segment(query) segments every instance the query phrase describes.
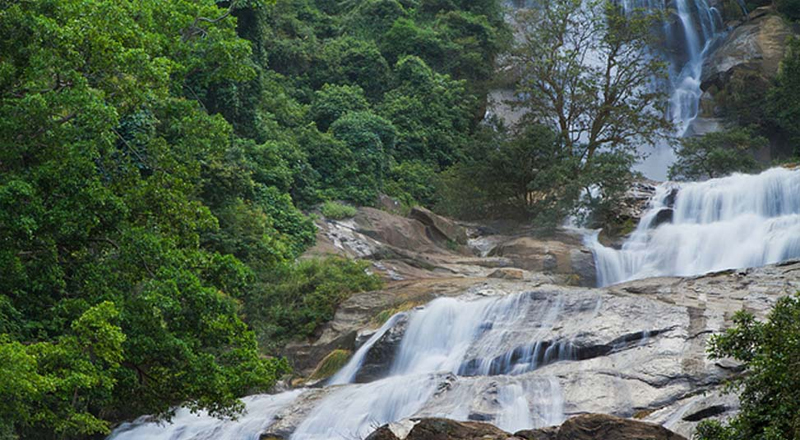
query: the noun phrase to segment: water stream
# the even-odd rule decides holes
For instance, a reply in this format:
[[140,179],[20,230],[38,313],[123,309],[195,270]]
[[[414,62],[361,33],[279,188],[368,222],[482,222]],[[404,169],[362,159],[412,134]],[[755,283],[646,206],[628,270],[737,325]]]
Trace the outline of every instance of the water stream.
[[[669,62],[669,110],[672,121],[676,123],[678,135],[691,134],[691,126],[698,116],[700,99],[702,94],[701,81],[703,62],[726,32],[720,11],[706,0],[623,0],[621,3],[624,9],[629,12],[639,8],[660,11],[671,11],[669,18],[659,31],[663,38],[663,45],[660,52]],[[640,152],[649,156],[635,168],[651,179],[661,181],[666,180],[668,166],[676,160],[673,150],[668,144],[641,147]]]
[[[546,359],[548,363],[570,360],[569,350],[551,350],[560,344],[535,340],[550,334],[562,310],[562,298],[558,295],[548,298],[522,293],[487,297],[440,298],[411,313],[403,336],[384,378],[363,384],[352,383],[365,355],[387,329],[396,324],[402,314],[396,315],[353,355],[353,360],[331,382],[345,384],[328,386],[328,393],[313,408],[293,432],[291,440],[354,439],[364,437],[381,425],[419,414],[425,414],[464,420],[476,411],[471,401],[481,394],[475,387],[484,386],[482,379],[487,376],[497,377],[496,394],[491,422],[509,431],[553,425],[563,421],[563,401],[558,380],[544,376],[536,380],[517,381],[514,376],[534,370],[545,363],[536,360]],[[295,390],[273,396],[266,395],[252,396],[245,400],[248,413],[237,422],[216,420],[204,414],[193,415],[182,408],[172,424],[156,424],[144,418],[123,426],[113,433],[109,440],[149,439],[157,440],[255,439],[268,427],[279,412],[292,404],[305,390]],[[458,390],[440,406],[433,403],[460,374],[464,374],[458,384]],[[550,349],[550,356],[511,356],[529,345],[532,353],[540,346],[542,354]],[[503,371],[490,369],[499,360]],[[530,332],[531,323],[536,323],[536,331]]]
[[633,233],[618,250],[598,243],[597,234],[590,236],[587,243],[595,255],[599,284],[603,286],[634,279],[667,275],[690,276],[719,270],[760,266],[800,257],[800,170],[774,168],[757,175],[737,174],[723,178],[685,184],[667,183],[659,186],[648,210]]

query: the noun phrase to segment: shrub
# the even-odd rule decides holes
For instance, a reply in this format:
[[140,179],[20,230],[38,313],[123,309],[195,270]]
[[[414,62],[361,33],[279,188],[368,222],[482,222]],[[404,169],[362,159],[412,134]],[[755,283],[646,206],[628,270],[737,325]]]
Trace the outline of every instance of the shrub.
[[325,84],[321,90],[315,92],[313,100],[310,107],[308,116],[310,120],[314,121],[320,131],[327,131],[331,124],[346,113],[353,111],[363,111],[368,110],[369,106],[362,89],[358,86],[336,85]]
[[311,337],[321,325],[333,318],[335,312],[339,305],[354,293],[379,289],[383,282],[376,276],[366,272],[369,262],[350,260],[338,257],[330,257],[323,259],[302,260],[292,265],[287,264],[274,270],[272,278],[255,287],[245,303],[244,310],[246,318],[256,331],[261,346],[269,351],[275,351],[290,340]]
[[745,439],[759,440],[774,439],[800,439],[800,395],[797,391],[800,387],[800,371],[797,367],[800,356],[800,295],[780,298],[765,323],[756,321],[753,315],[743,311],[737,312],[734,318],[735,326],[722,334],[712,337],[710,347],[710,357],[714,359],[732,357],[744,363],[745,374],[737,376],[731,384],[733,389],[740,390],[741,412],[725,424],[714,421],[701,423],[697,430],[696,437],[702,440]]
[[437,178],[436,172],[433,166],[421,161],[410,161],[394,165],[390,168],[388,179],[385,190],[388,195],[400,200],[406,205],[410,205],[421,204],[425,206],[431,206],[436,202],[435,194]]
[[750,131],[743,129],[737,129],[729,131],[709,133],[701,137],[683,138],[676,149],[677,161],[669,168],[669,179],[695,180],[720,177],[737,172],[750,172],[755,171],[760,167],[754,156],[754,151],[769,144],[766,138],[758,136],[753,136]]
[[327,219],[340,220],[352,217],[356,215],[357,211],[356,207],[333,201],[326,201],[321,208],[321,212]]

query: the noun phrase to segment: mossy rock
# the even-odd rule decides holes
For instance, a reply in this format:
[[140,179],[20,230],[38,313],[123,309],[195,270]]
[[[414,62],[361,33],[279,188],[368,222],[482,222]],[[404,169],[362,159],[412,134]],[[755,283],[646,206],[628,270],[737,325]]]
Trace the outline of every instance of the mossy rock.
[[332,351],[321,360],[307,380],[311,381],[315,381],[329,378],[342,368],[349,361],[353,351],[341,349],[337,349]]
[[394,315],[398,313],[407,311],[412,309],[418,306],[423,304],[423,302],[417,301],[407,301],[389,309],[383,310],[374,316],[371,321],[371,324],[378,326],[383,325],[390,318]]

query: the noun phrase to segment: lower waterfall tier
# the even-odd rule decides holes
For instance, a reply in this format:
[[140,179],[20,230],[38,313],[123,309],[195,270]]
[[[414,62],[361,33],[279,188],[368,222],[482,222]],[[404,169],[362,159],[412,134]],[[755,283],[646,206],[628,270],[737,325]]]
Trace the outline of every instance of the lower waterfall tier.
[[[555,425],[578,413],[603,413],[624,417],[645,414],[645,419],[687,436],[698,420],[737,410],[736,398],[721,395],[722,382],[736,367],[706,359],[706,336],[729,325],[731,312],[744,307],[763,317],[779,297],[800,289],[799,262],[745,271],[688,279],[650,279],[605,289],[546,286],[537,287],[525,281],[478,279],[458,297],[443,297],[394,318],[362,344],[338,382],[353,381],[360,369],[371,369],[379,378],[366,383],[345,383],[246,398],[247,414],[236,421],[222,421],[180,410],[173,424],[158,425],[144,418],[116,429],[112,440],[148,439],[164,440],[257,439],[264,433],[295,440],[363,438],[383,424],[413,417],[440,417],[487,422],[509,432]],[[393,355],[378,358],[368,354],[374,350]]]

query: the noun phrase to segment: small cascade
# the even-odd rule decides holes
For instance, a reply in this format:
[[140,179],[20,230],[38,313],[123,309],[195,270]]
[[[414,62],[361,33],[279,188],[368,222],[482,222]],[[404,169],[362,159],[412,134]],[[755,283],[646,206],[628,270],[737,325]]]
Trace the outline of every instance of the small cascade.
[[659,187],[646,214],[642,218],[637,228],[619,250],[599,244],[596,233],[587,239],[587,245],[594,251],[599,284],[603,286],[630,280],[656,276],[691,276],[720,270],[761,266],[800,257],[800,170],[774,168],[757,175],[736,174],[728,177],[701,182],[681,184],[667,183]]
[[[564,296],[539,293],[502,295],[436,299],[420,309],[395,315],[364,343],[345,367],[332,377],[319,399],[293,432],[291,440],[353,439],[363,438],[383,424],[419,415],[467,420],[477,413],[485,420],[509,431],[542,427],[560,423],[564,419],[562,393],[558,379],[544,375],[517,381],[520,375],[550,363],[570,360],[568,338],[554,334],[554,328],[562,317]],[[237,421],[218,420],[203,414],[190,414],[188,410],[179,409],[171,424],[156,424],[144,418],[118,428],[108,440],[150,439],[158,440],[257,439],[260,433],[268,431],[271,423],[282,418],[281,411],[290,410],[291,406],[306,390],[296,390],[280,394],[252,396],[245,399],[247,413]],[[355,383],[358,372],[362,368],[368,353],[389,330],[407,320],[407,326],[391,363],[383,367],[387,377],[367,383]],[[461,374],[470,363],[476,367],[468,375]],[[514,356],[523,347],[529,356]],[[502,362],[502,371],[491,368],[498,362]],[[494,396],[487,400],[476,399],[482,395]],[[592,302],[584,307],[593,310],[595,306]]]
[[[557,298],[543,301],[548,306],[541,308],[542,299],[526,294],[468,300],[451,298],[439,298],[412,314],[392,365],[388,368],[389,377],[366,384],[352,384],[335,391],[320,403],[290,437],[294,440],[311,440],[337,438],[363,438],[379,426],[424,412],[427,404],[441,391],[442,384],[457,377],[462,371],[467,359],[479,359],[480,370],[488,375],[490,361],[517,346],[532,345],[530,341],[551,331],[561,311],[561,300]],[[535,422],[563,420],[563,401],[550,402],[550,396],[558,400],[558,381],[547,381],[548,396],[541,396],[538,402],[529,401],[530,392],[524,392],[520,385],[512,382],[498,389],[497,403],[499,407],[494,423],[500,427],[522,429],[544,426]],[[462,420],[469,417],[471,408],[457,405],[450,410],[433,412],[436,416]],[[363,358],[370,347],[365,344],[353,358]],[[529,360],[515,359],[525,364],[524,370],[529,371],[535,367]],[[531,335],[527,322],[538,322],[539,328]],[[510,359],[508,365],[509,373],[516,365]],[[472,399],[475,395],[465,395],[464,399]]]
[[328,380],[328,385],[332,385],[345,384],[354,382],[357,374],[362,365],[367,354],[372,346],[388,331],[397,324],[398,321],[407,315],[404,313],[397,313],[384,323],[379,330],[369,338],[348,362],[347,364]]
[[[670,2],[659,0],[622,0],[621,4],[626,13],[639,9],[667,12],[671,15],[657,31],[663,38],[663,47],[659,51],[669,64],[669,112],[672,120],[677,126],[677,135],[691,134],[691,124],[699,116],[699,104],[702,93],[701,86],[701,75],[704,61],[727,31],[720,11],[707,0],[677,0]],[[665,180],[668,167],[676,160],[673,150],[669,145],[658,145],[653,147],[647,146],[640,152],[649,155],[644,161],[636,168],[650,179]],[[746,15],[743,3],[739,3]]]
[[501,387],[498,392],[498,400],[500,404],[504,409],[500,414],[496,421],[497,426],[509,432],[515,432],[529,428],[533,425],[530,403],[527,398],[524,388],[519,383],[514,383]]
[[222,420],[210,416],[205,412],[194,414],[184,407],[178,410],[170,423],[155,423],[151,421],[149,416],[144,416],[131,423],[125,423],[118,427],[107,440],[258,440],[263,430],[273,423],[278,412],[291,405],[304,391],[298,389],[279,394],[271,395],[264,394],[245,397],[242,400],[245,405],[245,414],[236,420]]

